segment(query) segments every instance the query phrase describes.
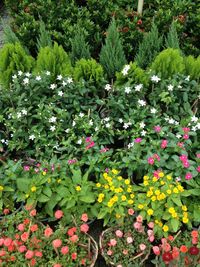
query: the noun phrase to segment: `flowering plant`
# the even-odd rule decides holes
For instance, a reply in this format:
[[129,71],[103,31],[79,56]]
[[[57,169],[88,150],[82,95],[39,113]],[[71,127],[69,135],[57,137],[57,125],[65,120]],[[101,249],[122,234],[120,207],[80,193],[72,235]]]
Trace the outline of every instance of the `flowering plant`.
[[156,259],[152,261],[155,265],[160,267],[165,266],[173,267],[192,266],[198,266],[198,263],[200,263],[200,250],[199,231],[195,230],[190,231],[192,232],[186,231],[182,231],[184,232],[179,231],[175,236],[171,236],[171,235],[166,238],[162,238],[160,244],[156,246],[153,246],[153,251],[156,256]]
[[[37,211],[27,206],[26,210],[12,216],[1,221],[0,244],[1,248],[0,253],[0,263],[4,266],[21,266],[25,264],[28,266],[46,266],[61,267],[66,265],[71,267],[76,266],[93,266],[97,255],[97,247],[95,242],[87,233],[89,229],[87,222],[88,218],[87,214],[83,214],[77,224],[74,220],[75,225],[73,227],[64,225],[61,221],[52,229],[49,225],[45,226],[38,222],[35,218]],[[55,218],[60,220],[63,216],[63,213],[60,209],[55,212]]]
[[169,230],[175,232],[181,227],[182,223],[187,225],[191,228],[191,214],[187,210],[187,206],[183,202],[184,196],[188,196],[187,190],[185,190],[181,183],[177,181],[174,181],[171,175],[158,170],[152,175],[147,175],[143,177],[143,184],[138,188],[138,192],[135,199],[135,209],[140,211],[140,215],[148,221],[153,221],[155,224],[154,230],[155,234],[162,235],[163,230],[166,236]]
[[130,179],[123,179],[120,175],[118,170],[112,168],[112,170],[105,172],[101,176],[96,186],[96,190],[98,194],[97,204],[99,213],[98,214],[98,219],[104,219],[104,224],[105,226],[108,222],[123,221],[125,214],[126,216],[126,211],[127,207],[131,208],[134,202],[134,198],[135,196],[133,192],[133,186],[131,183]]
[[137,216],[135,221],[133,224],[133,217],[134,211],[131,209],[129,209],[128,212],[130,216],[126,216],[123,224],[109,228],[103,232],[100,238],[100,245],[101,251],[107,263],[118,267],[135,266],[139,266],[139,263],[143,262],[148,258],[150,251],[151,247],[151,243],[154,239],[154,236],[152,228],[154,223],[149,224],[149,229],[147,230],[143,225],[143,219],[141,215]]

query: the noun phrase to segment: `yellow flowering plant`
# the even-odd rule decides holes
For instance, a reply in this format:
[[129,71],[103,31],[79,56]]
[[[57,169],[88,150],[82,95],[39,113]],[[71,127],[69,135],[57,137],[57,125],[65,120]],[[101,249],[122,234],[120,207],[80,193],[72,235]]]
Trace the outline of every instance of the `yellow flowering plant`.
[[154,231],[158,236],[162,235],[167,236],[169,232],[177,232],[182,225],[186,225],[191,228],[191,215],[188,211],[187,207],[184,203],[183,200],[185,196],[188,196],[188,192],[184,188],[180,182],[176,180],[174,180],[170,174],[165,174],[161,170],[151,175],[147,175],[143,177],[143,182],[139,188],[136,195],[134,206],[135,210],[138,211],[141,216],[149,222],[154,222],[155,226]]
[[133,190],[133,186],[131,183],[130,179],[124,179],[120,174],[118,170],[114,169],[103,173],[100,178],[96,186],[96,190],[98,193],[97,202],[98,210],[98,214],[97,219],[104,219],[104,225],[109,223],[113,223],[123,221],[124,217],[126,214],[127,208],[131,208],[133,205],[135,196]]

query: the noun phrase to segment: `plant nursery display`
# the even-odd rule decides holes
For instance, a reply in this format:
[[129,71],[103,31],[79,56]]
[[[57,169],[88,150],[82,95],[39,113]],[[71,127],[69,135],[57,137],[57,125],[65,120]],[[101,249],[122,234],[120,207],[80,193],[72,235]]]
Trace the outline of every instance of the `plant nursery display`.
[[4,0],[4,9],[10,18],[2,23],[4,43],[0,49],[0,266],[29,267],[106,267],[110,266],[121,267],[200,267],[200,244],[199,240],[200,214],[200,82],[200,57],[199,53],[200,19],[199,15],[200,5],[197,1],[183,0],[151,1],[110,0],[34,1],[24,0],[16,1]]

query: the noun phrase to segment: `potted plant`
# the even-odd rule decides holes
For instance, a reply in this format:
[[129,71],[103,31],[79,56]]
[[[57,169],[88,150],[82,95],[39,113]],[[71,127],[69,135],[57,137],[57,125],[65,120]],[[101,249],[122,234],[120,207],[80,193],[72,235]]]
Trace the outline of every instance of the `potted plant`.
[[151,247],[151,243],[154,239],[153,229],[154,223],[149,224],[149,229],[147,230],[143,225],[143,220],[142,216],[137,216],[134,223],[133,215],[134,211],[131,209],[128,210],[129,215],[125,219],[123,224],[108,228],[101,234],[100,239],[100,246],[101,252],[104,258],[107,263],[113,266],[120,267],[135,266],[139,266],[143,265],[146,260],[147,260],[150,253]]

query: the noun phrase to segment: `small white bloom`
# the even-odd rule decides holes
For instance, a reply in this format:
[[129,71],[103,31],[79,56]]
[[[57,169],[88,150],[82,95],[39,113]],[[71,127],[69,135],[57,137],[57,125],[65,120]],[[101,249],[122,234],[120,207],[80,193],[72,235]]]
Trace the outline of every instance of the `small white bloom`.
[[193,122],[197,122],[198,120],[199,119],[195,116],[192,116],[191,121]]
[[106,122],[110,121],[110,118],[109,117],[105,117],[103,120]]
[[21,112],[17,112],[17,118],[21,118],[22,116]]
[[180,134],[176,134],[176,136],[179,140],[181,137],[181,135]]
[[129,128],[130,124],[131,123],[124,123],[123,128],[125,129]]
[[143,89],[143,84],[140,84],[135,86],[135,91],[139,91],[137,92],[141,91],[142,87]]
[[30,141],[31,140],[34,140],[35,139],[35,135],[33,134],[29,136]]
[[95,127],[95,131],[98,131],[100,129],[97,127]]
[[106,84],[105,86],[105,90],[108,91],[110,91],[112,88],[110,84]]
[[167,86],[168,90],[169,91],[173,91],[174,86],[170,84],[170,85]]
[[24,73],[22,71],[18,71],[18,76],[20,76]]
[[188,81],[190,80],[190,75],[186,77],[185,80]]
[[55,123],[57,119],[55,116],[52,116],[49,120],[50,123]]
[[5,139],[1,139],[1,143],[5,143]]
[[69,128],[64,131],[67,133],[69,133],[70,129]]
[[41,80],[41,76],[36,76],[36,80],[39,81]]
[[197,129],[200,129],[200,123],[197,123],[196,125]]
[[50,76],[51,72],[50,74],[50,71],[46,71],[46,75],[49,76]]
[[13,75],[12,78],[12,79],[16,79],[17,77],[17,75]]
[[21,110],[23,111],[21,111],[23,115],[27,115],[27,110],[23,109]]
[[50,130],[53,132],[54,132],[56,128],[53,124],[53,126],[50,126]]
[[30,79],[26,78],[24,79],[23,80],[23,84],[25,85],[29,84],[29,80]]
[[84,117],[84,113],[80,112],[79,115],[79,117],[83,118]]
[[110,128],[111,127],[110,123],[106,123],[105,126],[106,128]]
[[150,114],[154,114],[158,111],[154,108],[151,108],[150,112],[152,113]]
[[128,144],[128,149],[132,148],[134,146],[134,142]]
[[145,136],[146,135],[146,131],[144,129],[141,133],[141,136]]
[[120,123],[123,123],[123,119],[121,117],[119,120]]
[[198,127],[194,126],[192,127],[192,131],[196,132],[197,128]]
[[13,134],[9,135],[12,137],[13,137]]
[[122,73],[125,77],[127,75],[130,68],[130,65],[125,65],[122,71]]
[[146,102],[143,100],[138,100],[138,105],[141,106],[146,106]]
[[93,121],[91,119],[89,122],[90,127],[91,126],[93,125]]
[[183,87],[180,85],[178,85],[178,88],[181,89]]
[[168,122],[171,124],[174,124],[175,122],[176,121],[172,118],[170,118]]
[[146,125],[144,122],[142,122],[139,124],[141,126],[139,127],[143,129]]
[[82,139],[79,139],[77,142],[77,144],[80,144],[78,145],[82,144]]
[[131,92],[131,88],[129,87],[125,87],[125,93],[129,94]]
[[64,80],[62,83],[63,86],[66,86],[67,84]]
[[73,128],[76,124],[76,122],[74,120],[72,123]]
[[177,121],[174,122],[175,125],[179,125],[179,122]]
[[58,96],[62,97],[64,94],[62,91],[58,91]]
[[158,83],[161,79],[157,76],[155,75],[154,74],[151,78],[151,81]]
[[28,72],[26,73],[25,74],[26,77],[30,77],[32,75]]
[[57,78],[57,80],[62,80],[63,76],[62,78],[62,75],[58,75]]
[[7,140],[5,140],[5,144],[8,145],[9,141]]
[[51,88],[52,90],[56,88],[58,86],[55,84],[51,84],[50,86],[50,90]]
[[67,79],[67,83],[69,84],[73,83],[73,79],[70,77],[68,78]]

